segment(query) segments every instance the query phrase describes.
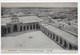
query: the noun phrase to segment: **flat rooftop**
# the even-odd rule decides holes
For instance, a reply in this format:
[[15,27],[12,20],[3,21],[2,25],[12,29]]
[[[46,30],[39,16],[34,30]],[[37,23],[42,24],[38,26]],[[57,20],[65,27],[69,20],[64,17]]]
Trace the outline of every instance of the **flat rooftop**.
[[[36,22],[44,21],[36,16],[24,16],[22,17],[17,17],[19,18],[19,22],[27,23]],[[1,25],[7,25],[5,24],[11,22],[11,19],[9,18],[1,18]]]
[[55,27],[51,25],[49,25],[45,23],[46,24],[42,23],[44,24],[40,24],[50,31],[58,35],[63,38],[64,38],[72,43],[76,45],[78,45],[78,38],[66,32]]

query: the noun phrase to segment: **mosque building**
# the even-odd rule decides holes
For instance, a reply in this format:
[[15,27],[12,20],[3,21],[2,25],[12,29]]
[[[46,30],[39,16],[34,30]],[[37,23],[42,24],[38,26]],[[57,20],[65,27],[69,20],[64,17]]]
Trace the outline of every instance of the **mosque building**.
[[43,20],[35,16],[31,16],[17,17],[16,15],[12,15],[12,17],[8,18],[2,18],[1,21],[2,21],[1,24],[1,36],[3,37],[8,34],[15,32],[29,31],[34,30],[39,30],[43,32],[43,33],[57,44],[63,48],[63,49],[72,50],[77,50],[78,48],[78,40],[76,36],[75,38],[75,36],[68,33],[55,27],[50,25]]

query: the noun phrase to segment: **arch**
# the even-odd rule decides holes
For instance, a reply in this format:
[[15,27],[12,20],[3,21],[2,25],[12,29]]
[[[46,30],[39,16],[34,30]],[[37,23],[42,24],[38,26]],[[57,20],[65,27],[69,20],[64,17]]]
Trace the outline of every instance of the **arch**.
[[30,25],[30,30],[32,30],[32,25]]
[[53,34],[53,39],[55,39],[55,34]]
[[50,33],[50,38],[52,38],[52,33]]
[[14,25],[13,30],[15,32],[17,32],[17,25]]
[[47,35],[48,37],[48,33],[47,31]]
[[33,29],[35,29],[35,24],[33,24]]
[[45,35],[46,33],[45,28],[44,30]]
[[44,35],[45,34],[45,30],[43,30]]
[[46,33],[45,28],[44,30],[45,35]]
[[12,32],[11,31],[9,26],[8,29],[8,33]]
[[58,36],[56,36],[56,40],[58,43]]
[[29,26],[27,26],[27,30],[29,30]]
[[49,33],[48,31],[48,35],[49,37]]
[[25,27],[24,25],[24,30],[26,30]]
[[36,29],[38,29],[38,24],[36,24]]
[[49,33],[49,38],[50,36],[50,31]]
[[22,26],[20,26],[20,31],[22,31]]
[[69,42],[69,49],[72,49],[72,46]]
[[1,31],[2,35],[6,34],[7,33],[7,29],[6,28],[2,28]]
[[47,36],[47,32],[46,30],[46,34]]
[[66,41],[64,41],[64,42],[64,46],[66,49],[67,45]]
[[77,50],[78,50],[78,46],[75,46],[74,49]]
[[62,44],[62,39],[60,37],[60,44]]

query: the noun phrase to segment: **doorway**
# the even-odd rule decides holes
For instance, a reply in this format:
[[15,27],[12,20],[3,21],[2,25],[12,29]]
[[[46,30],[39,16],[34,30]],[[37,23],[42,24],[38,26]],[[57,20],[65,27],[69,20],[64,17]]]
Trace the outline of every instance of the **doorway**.
[[17,32],[17,25],[14,25],[13,30],[15,32]]
[[11,31],[9,26],[8,29],[8,33],[12,32]]

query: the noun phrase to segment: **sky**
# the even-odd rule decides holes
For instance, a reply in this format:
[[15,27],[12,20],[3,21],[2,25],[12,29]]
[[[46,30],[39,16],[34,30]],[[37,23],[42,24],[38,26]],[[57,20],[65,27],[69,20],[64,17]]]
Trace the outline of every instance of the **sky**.
[[1,3],[1,7],[77,7],[77,2],[54,2],[52,3]]

